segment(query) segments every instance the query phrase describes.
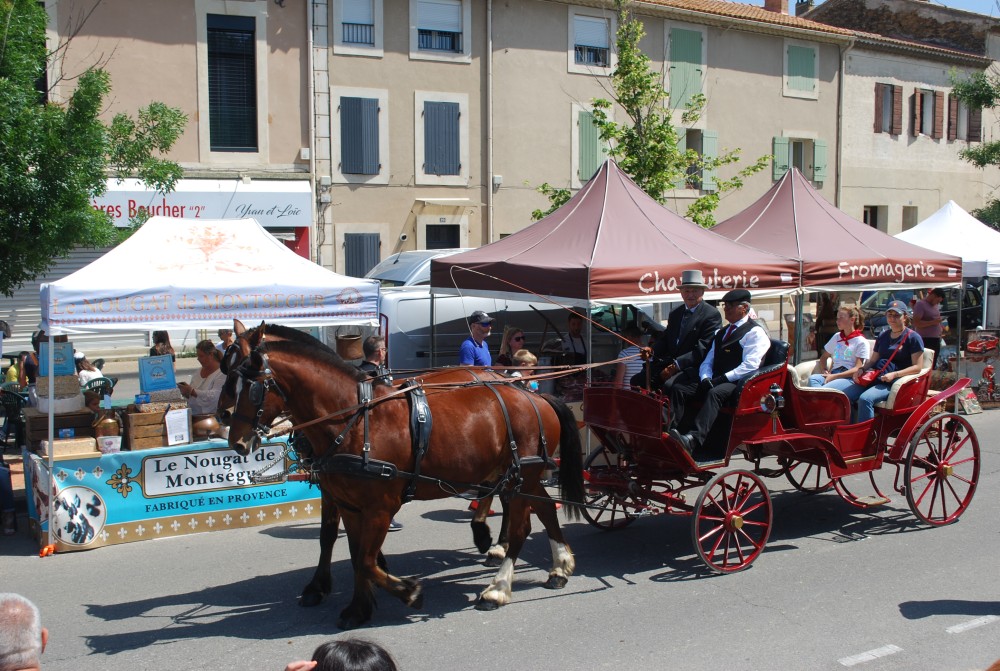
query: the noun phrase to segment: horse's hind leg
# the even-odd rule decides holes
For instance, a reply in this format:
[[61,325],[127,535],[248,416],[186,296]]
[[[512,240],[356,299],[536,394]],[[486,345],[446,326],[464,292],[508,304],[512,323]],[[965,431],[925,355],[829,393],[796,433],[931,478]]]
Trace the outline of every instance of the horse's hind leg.
[[496,543],[489,548],[484,565],[490,567],[496,567],[500,566],[507,553],[509,545],[509,500],[505,497],[501,497],[501,503],[503,510],[501,524]]
[[509,523],[508,527],[509,539],[509,544],[506,556],[501,562],[497,573],[487,588],[479,596],[476,603],[477,610],[492,610],[507,604],[511,601],[515,562],[530,530],[530,507],[525,498],[519,497],[513,497],[506,507]]
[[532,508],[535,514],[542,523],[549,537],[549,541],[552,554],[553,563],[545,587],[552,589],[561,589],[568,583],[568,577],[575,571],[575,558],[569,546],[565,541],[558,519],[558,515],[555,505],[544,488],[540,486],[531,494],[546,500],[535,499],[532,504]]

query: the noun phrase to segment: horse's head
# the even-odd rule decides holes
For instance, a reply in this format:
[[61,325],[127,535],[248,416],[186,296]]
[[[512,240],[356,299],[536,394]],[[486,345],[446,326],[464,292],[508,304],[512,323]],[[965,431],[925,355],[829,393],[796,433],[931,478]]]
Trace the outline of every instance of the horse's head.
[[284,412],[286,397],[275,381],[269,367],[266,350],[262,343],[266,324],[249,331],[242,328],[242,324],[236,320],[234,332],[238,337],[224,355],[223,370],[226,375],[226,381],[220,397],[218,413],[221,421],[229,427],[228,442],[231,449],[244,455],[254,450],[277,416]]

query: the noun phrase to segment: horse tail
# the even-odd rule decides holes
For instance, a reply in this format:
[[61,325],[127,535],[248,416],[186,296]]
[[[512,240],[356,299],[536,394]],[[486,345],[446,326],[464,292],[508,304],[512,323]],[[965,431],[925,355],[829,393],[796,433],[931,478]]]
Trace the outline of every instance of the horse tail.
[[570,519],[580,519],[585,496],[583,477],[583,465],[582,448],[577,420],[569,406],[561,400],[548,394],[540,394],[551,406],[559,419],[560,427],[560,461],[559,472],[561,496],[565,504],[566,514]]

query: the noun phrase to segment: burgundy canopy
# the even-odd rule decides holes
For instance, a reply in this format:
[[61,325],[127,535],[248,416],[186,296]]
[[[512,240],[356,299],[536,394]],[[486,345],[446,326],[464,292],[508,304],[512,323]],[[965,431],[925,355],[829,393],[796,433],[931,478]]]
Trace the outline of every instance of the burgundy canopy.
[[432,260],[431,285],[436,290],[452,293],[463,291],[507,297],[534,294],[570,304],[652,302],[676,299],[682,270],[701,269],[708,285],[707,297],[716,299],[731,288],[748,288],[756,295],[773,295],[792,292],[799,287],[798,262],[725,239],[669,211],[641,190],[611,159],[606,161],[596,175],[567,203],[533,225],[493,243],[471,251]]
[[961,258],[932,251],[890,236],[854,219],[825,200],[796,169],[792,168],[761,198],[741,212],[714,227],[712,231],[736,241],[802,261],[802,287],[806,290],[844,290],[862,286],[873,289],[907,286],[946,286],[961,282]]

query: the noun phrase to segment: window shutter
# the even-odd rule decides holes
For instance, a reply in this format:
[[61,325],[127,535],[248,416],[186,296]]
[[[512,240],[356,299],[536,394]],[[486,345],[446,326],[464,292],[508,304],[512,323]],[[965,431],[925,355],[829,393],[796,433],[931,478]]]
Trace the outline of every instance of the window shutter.
[[424,173],[430,175],[459,175],[461,169],[459,139],[459,104],[454,102],[428,102],[424,103],[424,124],[425,142]]
[[943,91],[934,91],[934,110],[933,137],[938,140],[944,136],[944,101],[945,99]]
[[345,275],[353,277],[362,277],[379,262],[380,254],[380,239],[378,233],[345,233],[344,237],[345,257]]
[[343,11],[342,22],[363,25],[373,25],[374,23],[372,4],[372,0],[343,0]]
[[816,87],[815,49],[801,46],[789,45],[787,49],[787,61],[788,83],[789,88],[805,91],[814,91]]
[[827,175],[827,165],[828,161],[827,154],[827,141],[818,139],[813,141],[814,150],[813,165],[813,181],[819,183],[826,181]]
[[[677,128],[677,139],[676,146],[679,155],[684,155],[687,150],[687,129],[681,128]],[[673,189],[682,189],[686,188],[687,175],[683,173],[673,185]]]
[[912,109],[912,136],[919,136],[921,128],[922,114],[921,116],[922,97],[921,90],[918,88],[914,90]]
[[578,135],[579,153],[578,178],[581,183],[589,181],[601,166],[605,157],[605,152],[600,137],[600,131],[594,123],[593,114],[587,111],[580,111],[578,117]]
[[788,138],[775,136],[772,143],[773,162],[772,163],[772,178],[779,181],[789,169],[789,142]]
[[208,14],[207,19],[207,29],[209,112],[210,147],[212,151],[251,152],[258,150],[257,128],[257,104],[255,46],[256,23],[253,17]]
[[[718,155],[718,132],[711,130],[702,130],[702,155],[704,159],[715,159]],[[716,178],[717,176],[717,170],[713,168],[704,168],[702,171],[702,190],[713,192],[717,190]]]
[[418,29],[456,33],[462,33],[462,11],[461,0],[418,0]]
[[874,127],[874,131],[876,134],[881,133],[885,130],[882,126],[883,111],[884,103],[884,95],[886,92],[886,88],[883,84],[875,83],[875,106]]
[[892,125],[891,134],[898,136],[902,134],[903,130],[902,124],[903,92],[902,86],[896,85],[892,85]]
[[702,61],[702,32],[671,27],[669,36],[670,44],[669,50],[670,68],[670,104],[673,109],[682,109],[690,102],[691,96],[702,92],[703,65]]
[[969,109],[969,114],[968,135],[967,140],[970,142],[982,142],[982,108]]
[[575,45],[586,46],[606,49],[609,48],[609,27],[607,19],[577,15],[574,17]]
[[345,174],[375,175],[379,173],[379,134],[378,119],[379,113],[378,100],[353,97],[340,97],[341,172]]
[[949,93],[948,98],[948,131],[947,140],[954,140],[957,138],[958,116],[958,99],[953,93]]

